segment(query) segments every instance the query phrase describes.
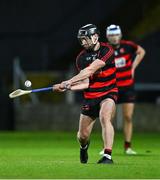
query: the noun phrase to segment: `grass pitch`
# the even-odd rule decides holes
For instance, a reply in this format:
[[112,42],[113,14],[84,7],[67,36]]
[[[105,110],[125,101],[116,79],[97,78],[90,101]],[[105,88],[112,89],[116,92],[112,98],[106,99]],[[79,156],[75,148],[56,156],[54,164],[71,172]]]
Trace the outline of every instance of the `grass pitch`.
[[102,145],[100,133],[93,133],[89,150],[89,160],[88,164],[80,164],[79,159],[79,146],[76,140],[76,132],[72,133],[58,132],[0,132],[0,178],[12,178],[16,179],[21,178],[41,178],[45,179],[50,178],[55,179],[70,178],[74,179],[91,178],[122,178],[120,179],[129,178],[160,178],[160,134],[152,133],[135,133],[133,140],[134,148],[139,154],[135,156],[126,156],[123,152],[123,135],[120,133],[116,133],[113,151],[113,159],[115,163],[112,165],[103,165],[95,164],[100,157],[98,153],[101,149]]

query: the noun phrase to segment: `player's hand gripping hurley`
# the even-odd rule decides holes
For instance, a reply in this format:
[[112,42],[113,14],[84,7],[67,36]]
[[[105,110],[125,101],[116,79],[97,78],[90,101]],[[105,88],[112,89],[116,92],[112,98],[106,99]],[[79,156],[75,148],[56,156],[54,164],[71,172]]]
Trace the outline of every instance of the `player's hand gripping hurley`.
[[48,91],[52,90],[53,92],[53,87],[48,87],[44,88],[30,90],[26,90],[18,89],[9,94],[9,97],[12,98],[18,97],[26,94],[34,93],[44,91]]

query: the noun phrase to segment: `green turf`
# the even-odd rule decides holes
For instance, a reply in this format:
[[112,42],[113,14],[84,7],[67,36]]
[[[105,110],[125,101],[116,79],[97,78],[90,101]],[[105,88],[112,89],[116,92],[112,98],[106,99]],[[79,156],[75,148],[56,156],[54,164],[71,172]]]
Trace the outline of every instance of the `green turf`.
[[72,179],[81,178],[122,178],[120,179],[129,178],[160,178],[160,135],[155,133],[146,133],[141,134],[139,133],[135,133],[134,138],[134,147],[138,152],[139,154],[135,156],[127,156],[123,154],[123,142],[121,133],[117,133],[114,146],[113,157],[115,164],[113,165],[102,165],[96,164],[97,160],[101,157],[98,154],[101,149],[101,142],[99,133],[93,133],[91,140],[91,145],[89,151],[90,158],[88,164],[79,164],[79,148],[78,144],[76,140],[76,133],[69,133],[41,132],[0,132],[0,178],[44,178],[42,179],[51,178],[74,178]]

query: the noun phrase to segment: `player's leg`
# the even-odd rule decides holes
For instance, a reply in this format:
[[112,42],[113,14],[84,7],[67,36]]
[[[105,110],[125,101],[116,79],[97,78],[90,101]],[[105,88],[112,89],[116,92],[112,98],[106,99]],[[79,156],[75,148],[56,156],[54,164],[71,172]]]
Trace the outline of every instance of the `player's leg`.
[[[116,108],[114,108],[112,115],[112,120],[111,118],[112,124],[115,117],[116,112]],[[105,154],[104,153],[104,146],[103,149],[98,153],[101,155]],[[103,132],[102,135],[103,136]],[[103,138],[103,139],[104,139],[105,138]]]
[[109,98],[103,101],[102,100],[100,111],[100,116],[99,114],[100,121],[102,128],[102,136],[104,144],[104,152],[103,157],[97,162],[100,163],[105,163],[110,164],[108,163],[113,163],[111,156],[113,143],[114,139],[114,129],[112,123],[112,118],[115,111],[115,102],[111,99]]
[[133,124],[132,120],[134,108],[134,103],[123,103],[122,106],[123,116],[124,122],[123,120],[124,135],[125,139],[124,146],[126,154],[136,154],[136,152],[131,149],[131,144],[133,129]]
[[77,138],[80,144],[80,159],[81,163],[87,163],[88,159],[88,155],[87,151],[89,146],[89,140],[92,129],[95,122],[95,120],[88,116],[81,114],[80,117],[79,125],[79,129],[77,134]]

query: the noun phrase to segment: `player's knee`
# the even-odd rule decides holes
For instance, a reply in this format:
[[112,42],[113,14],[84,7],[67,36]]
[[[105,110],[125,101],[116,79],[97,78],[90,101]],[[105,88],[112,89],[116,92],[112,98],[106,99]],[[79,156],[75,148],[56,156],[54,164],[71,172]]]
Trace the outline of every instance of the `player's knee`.
[[81,131],[78,131],[77,136],[77,138],[83,140],[88,139],[89,133],[85,130]]
[[132,114],[125,114],[124,116],[124,120],[128,122],[132,122]]

